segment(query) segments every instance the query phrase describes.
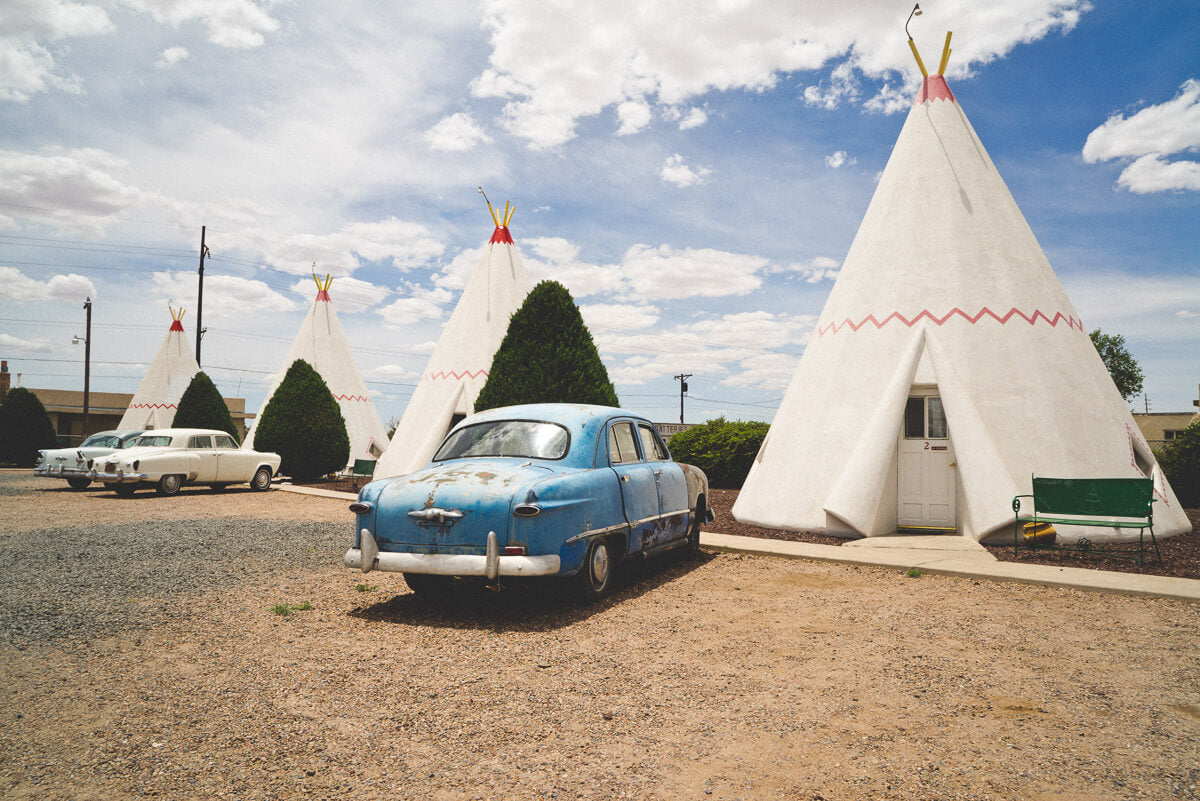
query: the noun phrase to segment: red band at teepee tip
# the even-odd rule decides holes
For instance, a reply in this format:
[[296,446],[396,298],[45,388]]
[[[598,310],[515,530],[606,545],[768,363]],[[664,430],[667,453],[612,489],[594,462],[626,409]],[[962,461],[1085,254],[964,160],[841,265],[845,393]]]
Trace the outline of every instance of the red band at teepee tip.
[[174,320],[169,329],[169,331],[174,332],[174,331],[183,332],[184,330],[180,320]]
[[327,290],[319,290],[319,291],[316,297],[316,301],[331,301],[329,294]]
[[507,227],[503,226],[497,226],[490,240],[492,244],[498,243],[509,244],[515,244]]
[[926,77],[915,101],[915,106],[928,101],[941,99],[957,102],[943,75],[931,75]]

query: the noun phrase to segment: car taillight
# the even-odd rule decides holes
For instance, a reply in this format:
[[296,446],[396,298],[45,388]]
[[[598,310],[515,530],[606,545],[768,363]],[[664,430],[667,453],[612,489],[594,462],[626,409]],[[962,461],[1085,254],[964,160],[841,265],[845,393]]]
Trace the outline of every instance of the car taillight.
[[370,503],[359,501],[349,504],[349,510],[357,515],[362,514],[366,514],[370,512],[373,506]]
[[510,545],[503,548],[503,555],[523,555],[527,552],[525,546],[515,545]]
[[518,505],[513,509],[513,514],[522,517],[530,517],[537,516],[541,511],[541,507],[536,504],[531,504],[527,503]]

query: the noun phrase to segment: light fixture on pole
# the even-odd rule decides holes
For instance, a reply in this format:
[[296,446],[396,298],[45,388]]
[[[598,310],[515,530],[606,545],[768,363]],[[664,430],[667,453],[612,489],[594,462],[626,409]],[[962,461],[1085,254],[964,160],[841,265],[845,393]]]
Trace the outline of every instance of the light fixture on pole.
[[84,344],[85,350],[85,360],[83,406],[81,436],[86,438],[88,425],[90,398],[90,346],[91,336],[92,302],[89,295],[85,300],[83,307],[86,312],[86,324],[84,337],[73,336],[72,344]]
[[908,25],[914,16],[921,16],[923,12],[921,10],[918,2],[914,7],[906,21],[905,28],[905,32],[907,37],[911,42],[912,38],[908,31]]

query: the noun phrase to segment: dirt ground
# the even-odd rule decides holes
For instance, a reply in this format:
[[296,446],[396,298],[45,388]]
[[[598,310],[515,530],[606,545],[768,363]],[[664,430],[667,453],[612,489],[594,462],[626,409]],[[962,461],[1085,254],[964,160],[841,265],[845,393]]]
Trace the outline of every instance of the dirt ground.
[[[542,583],[508,586],[438,608],[417,601],[398,574],[354,573],[339,565],[353,522],[344,501],[273,492],[186,490],[174,498],[63,491],[60,482],[29,479],[0,494],[0,575],[9,587],[35,586],[38,573],[18,557],[33,542],[51,561],[65,522],[86,520],[99,552],[122,541],[116,532],[153,532],[177,520],[193,521],[197,538],[226,530],[251,537],[259,524],[295,526],[295,547],[315,559],[312,568],[262,554],[238,566],[240,580],[227,584],[145,591],[120,601],[140,614],[94,638],[0,639],[0,796],[17,799],[208,798],[501,799],[1024,799],[1034,801],[1200,798],[1200,625],[1195,604],[926,575],[912,579],[899,571],[718,554],[662,561],[630,573],[616,595],[592,607],[575,601],[564,587]],[[49,616],[89,603],[89,584],[126,565],[153,565],[154,554],[112,553],[81,575],[67,573]],[[311,608],[276,614],[276,604]]]

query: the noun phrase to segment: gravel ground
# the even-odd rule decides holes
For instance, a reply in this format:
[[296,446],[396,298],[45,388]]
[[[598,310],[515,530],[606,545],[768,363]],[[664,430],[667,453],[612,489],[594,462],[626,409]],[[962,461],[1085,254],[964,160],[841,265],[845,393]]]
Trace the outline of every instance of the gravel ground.
[[[717,554],[697,560],[668,560],[631,573],[617,595],[593,607],[574,602],[562,586],[533,583],[482,592],[440,609],[416,601],[398,575],[352,573],[339,566],[352,526],[343,501],[272,492],[185,490],[175,498],[67,492],[56,482],[0,472],[0,796],[19,799],[203,798],[574,799],[1135,799],[1200,798],[1200,629],[1194,604],[932,576],[909,578],[898,571]],[[275,615],[275,604],[312,607]]]

